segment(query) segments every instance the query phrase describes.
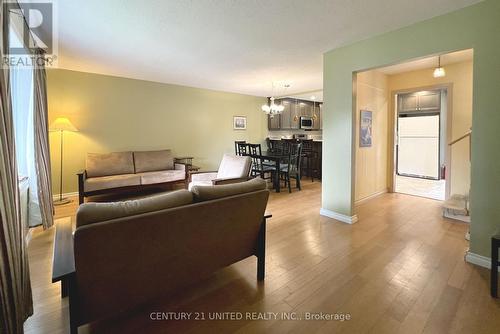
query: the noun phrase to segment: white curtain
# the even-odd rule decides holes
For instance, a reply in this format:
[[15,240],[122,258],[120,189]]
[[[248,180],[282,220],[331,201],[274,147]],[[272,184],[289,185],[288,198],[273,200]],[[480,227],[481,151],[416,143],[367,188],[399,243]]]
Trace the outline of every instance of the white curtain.
[[[41,225],[42,221],[38,196],[38,190],[37,173],[35,165],[34,138],[34,86],[33,69],[28,67],[16,66],[10,67],[10,85],[11,91],[12,111],[14,118],[14,125],[16,152],[16,156],[18,167],[18,173],[20,178],[27,177],[29,184],[28,223],[30,227]],[[20,35],[11,29],[10,39],[19,39],[15,42],[20,42]]]

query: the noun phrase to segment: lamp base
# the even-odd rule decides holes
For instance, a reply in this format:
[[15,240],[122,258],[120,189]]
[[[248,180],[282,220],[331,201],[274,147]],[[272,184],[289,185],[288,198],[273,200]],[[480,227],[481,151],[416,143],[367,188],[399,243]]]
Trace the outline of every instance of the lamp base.
[[68,204],[72,202],[72,200],[68,198],[61,198],[63,199],[54,200],[53,203],[56,207],[57,206]]

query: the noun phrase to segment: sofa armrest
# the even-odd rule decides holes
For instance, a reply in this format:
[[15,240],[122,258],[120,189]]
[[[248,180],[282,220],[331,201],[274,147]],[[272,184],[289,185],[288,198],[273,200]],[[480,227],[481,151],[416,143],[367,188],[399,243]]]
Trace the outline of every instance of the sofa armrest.
[[177,170],[184,170],[185,176],[184,175],[185,180],[188,180],[189,176],[189,166],[188,164],[178,163],[180,162],[175,162],[174,165],[174,169]]
[[216,174],[219,172],[217,171],[195,171],[197,172],[192,172],[191,175],[200,174],[214,173]]
[[217,172],[195,172],[190,175],[191,179],[190,181],[211,181],[217,178]]
[[236,183],[245,182],[251,179],[250,177],[242,177],[240,178],[225,178],[213,179],[211,184],[216,185],[231,184]]
[[68,295],[69,281],[73,276],[75,272],[74,250],[73,245],[73,227],[71,219],[57,223],[54,241],[54,246],[52,268],[53,266],[52,279],[52,283],[59,281],[61,281],[61,295],[63,298]]
[[82,204],[84,201],[84,195],[85,191],[84,187],[85,181],[87,177],[86,170],[82,170],[77,173],[78,179],[78,184],[79,200],[79,204]]
[[188,165],[183,163],[175,162],[174,165],[174,169],[177,170],[185,170],[188,166]]

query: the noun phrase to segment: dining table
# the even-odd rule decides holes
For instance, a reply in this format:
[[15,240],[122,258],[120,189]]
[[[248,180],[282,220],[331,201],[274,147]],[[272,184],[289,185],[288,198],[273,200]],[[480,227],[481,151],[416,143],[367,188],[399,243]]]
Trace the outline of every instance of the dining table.
[[248,154],[251,158],[260,159],[261,162],[268,161],[274,163],[274,167],[277,172],[273,180],[273,186],[276,192],[280,193],[280,178],[279,173],[280,169],[280,165],[282,162],[285,163],[288,161],[289,155],[282,152],[265,151],[260,154]]

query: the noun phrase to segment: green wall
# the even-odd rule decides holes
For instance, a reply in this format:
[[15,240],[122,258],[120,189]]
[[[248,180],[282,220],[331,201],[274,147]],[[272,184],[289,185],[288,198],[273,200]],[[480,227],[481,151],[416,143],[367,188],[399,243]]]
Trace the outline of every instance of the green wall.
[[[263,143],[267,133],[267,118],[260,108],[266,102],[266,98],[130,79],[65,70],[47,70],[48,86],[49,122],[60,116],[67,116],[81,132],[65,134],[63,193],[77,192],[77,179],[75,173],[84,168],[86,152],[106,152],[171,148],[175,155],[191,155],[195,157],[194,163],[206,170],[216,170],[223,153],[234,153],[234,140],[246,140],[252,142]],[[53,193],[59,193],[59,133],[50,133],[50,142],[53,177]],[[235,115],[247,116],[247,130],[233,130],[233,119]]]
[[487,0],[476,5],[350,45],[329,51],[324,56],[324,79],[323,184],[322,208],[349,216],[354,215],[353,198],[354,188],[353,169],[354,165],[353,144],[353,76],[356,72],[436,54],[470,48],[474,49],[472,164],[471,173],[471,252],[489,257],[489,239],[500,225],[500,76],[500,0]]

